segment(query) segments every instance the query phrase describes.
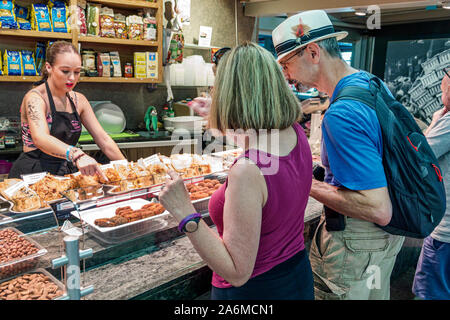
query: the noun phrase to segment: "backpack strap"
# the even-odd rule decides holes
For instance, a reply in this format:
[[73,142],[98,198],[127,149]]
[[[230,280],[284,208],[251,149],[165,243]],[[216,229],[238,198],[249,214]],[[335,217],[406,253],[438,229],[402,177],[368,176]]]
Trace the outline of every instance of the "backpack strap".
[[378,95],[381,94],[382,100],[386,101],[387,97],[389,97],[388,93],[384,89],[382,82],[379,78],[373,75],[369,74],[371,77],[369,81],[369,89],[364,88],[355,86],[347,86],[340,90],[335,98],[331,103],[331,104],[341,99],[348,99],[358,101],[363,103],[375,110],[376,110],[377,102]]

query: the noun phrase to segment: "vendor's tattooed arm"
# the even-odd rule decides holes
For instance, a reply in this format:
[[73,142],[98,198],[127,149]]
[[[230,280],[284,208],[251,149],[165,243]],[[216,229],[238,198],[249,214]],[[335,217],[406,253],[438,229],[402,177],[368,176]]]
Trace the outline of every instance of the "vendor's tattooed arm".
[[37,127],[41,127],[42,122],[46,123],[46,119],[45,116],[42,111],[43,100],[33,94],[31,94],[28,98],[26,103],[27,109],[27,118],[29,123],[32,122]]
[[39,95],[31,92],[26,98],[25,102],[27,119],[33,141],[36,147],[49,155],[59,158],[65,159],[66,157],[65,153],[68,147],[68,145],[50,134],[46,118],[46,108],[44,100]]

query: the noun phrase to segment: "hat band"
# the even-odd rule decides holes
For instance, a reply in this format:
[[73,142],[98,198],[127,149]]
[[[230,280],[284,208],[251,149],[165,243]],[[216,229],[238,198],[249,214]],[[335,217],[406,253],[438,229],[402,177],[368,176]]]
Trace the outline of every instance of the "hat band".
[[294,39],[290,39],[279,44],[274,48],[278,56],[289,51],[290,51],[306,42],[309,42],[315,39],[335,32],[334,27],[331,25],[326,26],[309,31],[309,33],[302,36],[302,37]]

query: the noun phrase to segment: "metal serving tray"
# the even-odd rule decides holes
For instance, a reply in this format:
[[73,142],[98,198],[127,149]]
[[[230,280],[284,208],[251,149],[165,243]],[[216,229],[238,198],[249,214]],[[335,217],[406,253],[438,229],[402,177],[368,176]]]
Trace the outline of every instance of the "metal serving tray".
[[115,210],[120,207],[130,206],[134,210],[140,209],[143,205],[151,203],[150,201],[139,198],[120,202],[93,209],[86,210],[81,212],[81,219],[78,211],[72,211],[71,214],[86,223],[89,227],[90,233],[101,241],[110,244],[118,243],[136,238],[146,234],[152,232],[162,229],[167,225],[167,221],[165,219],[161,219],[169,214],[168,210],[161,214],[128,223],[114,227],[100,227],[96,225],[94,221],[101,218],[110,218],[115,216]]

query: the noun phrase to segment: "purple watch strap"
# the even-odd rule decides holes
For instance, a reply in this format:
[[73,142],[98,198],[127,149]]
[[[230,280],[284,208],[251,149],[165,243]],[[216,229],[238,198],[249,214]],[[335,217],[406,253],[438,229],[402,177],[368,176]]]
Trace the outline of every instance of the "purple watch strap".
[[182,220],[179,224],[178,229],[181,232],[183,232],[183,229],[186,224],[187,223],[192,220],[197,219],[202,217],[203,216],[199,213],[194,213],[187,216],[183,219]]

